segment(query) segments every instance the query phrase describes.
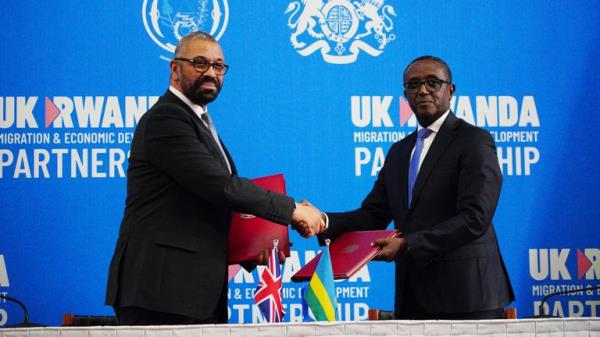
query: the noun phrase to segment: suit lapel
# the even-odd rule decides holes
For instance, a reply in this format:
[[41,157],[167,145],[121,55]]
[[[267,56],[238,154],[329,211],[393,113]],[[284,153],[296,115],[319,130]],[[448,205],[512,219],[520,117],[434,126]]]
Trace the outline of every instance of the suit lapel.
[[400,205],[404,206],[408,204],[408,176],[411,154],[412,150],[415,145],[417,132],[412,132],[408,137],[407,145],[402,149],[400,153],[400,157],[398,163],[403,167],[398,167],[399,177],[399,182],[394,182],[393,186],[400,186],[402,193],[400,193]]
[[[413,190],[413,194],[410,207],[411,211],[429,177],[438,161],[445,151],[448,146],[453,140],[455,136],[455,130],[457,123],[457,118],[450,112],[437,134],[423,161],[419,170]],[[407,177],[404,181],[407,181]]]
[[169,90],[168,89],[164,96],[167,102],[178,105],[186,110],[191,116],[195,123],[197,128],[203,132],[206,136],[211,136],[209,129],[208,129],[192,109],[184,102]]
[[232,174],[235,170],[233,162],[229,153],[226,149],[219,136],[219,140],[228,158],[224,158],[220,150],[209,129],[200,119],[196,113],[184,102],[169,90],[167,90],[166,94],[163,96],[168,103],[176,104],[184,108],[192,117],[196,126],[196,129],[200,131],[204,136],[203,138],[208,142],[207,144],[208,148],[211,153],[219,158],[222,165],[227,171],[228,169],[227,163],[224,161],[228,160],[231,166]]

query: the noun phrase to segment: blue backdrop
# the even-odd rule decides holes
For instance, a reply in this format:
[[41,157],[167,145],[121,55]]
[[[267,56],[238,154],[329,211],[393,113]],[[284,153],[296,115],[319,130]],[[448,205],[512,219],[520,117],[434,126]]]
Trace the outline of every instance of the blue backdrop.
[[[220,40],[230,67],[221,96],[209,108],[242,176],[252,177],[284,172],[289,195],[309,200],[325,211],[355,209],[370,189],[389,146],[413,130],[416,122],[402,95],[402,73],[407,63],[419,55],[432,54],[444,58],[451,66],[457,88],[452,110],[459,116],[494,133],[505,183],[494,220],[505,260],[516,292],[519,317],[534,315],[541,297],[555,290],[584,289],[581,293],[550,300],[549,311],[560,316],[599,316],[600,294],[584,288],[600,284],[599,176],[597,99],[600,95],[598,56],[600,52],[600,2],[494,1],[399,1],[385,0],[223,1],[64,1],[59,4],[30,1],[4,3],[0,18],[5,27],[0,30],[0,72],[3,76],[0,93],[0,292],[27,302],[34,321],[59,325],[62,313],[113,314],[103,303],[106,275],[124,206],[126,158],[135,122],[167,87],[171,51],[179,36],[196,29],[212,32]],[[368,307],[392,309],[392,265],[377,261],[361,271],[353,280],[337,283],[342,320],[365,319]],[[318,251],[316,239],[305,240],[293,233],[294,250],[284,269],[286,320],[303,321],[298,290],[302,285],[289,282],[290,275]],[[261,320],[250,299],[257,282],[257,271],[237,274],[230,284],[230,322],[252,322]],[[18,322],[22,314],[13,303],[0,303],[0,326]]]

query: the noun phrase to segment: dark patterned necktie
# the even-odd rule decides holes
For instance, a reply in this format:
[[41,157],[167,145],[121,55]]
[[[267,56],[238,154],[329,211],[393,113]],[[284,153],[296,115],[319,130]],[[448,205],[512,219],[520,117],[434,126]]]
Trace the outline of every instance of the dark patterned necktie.
[[213,138],[218,146],[223,160],[226,164],[229,172],[231,175],[232,171],[231,166],[223,148],[220,141],[215,127],[213,122],[208,113],[209,112],[203,112],[205,113],[201,114],[201,118],[205,124],[209,129]]

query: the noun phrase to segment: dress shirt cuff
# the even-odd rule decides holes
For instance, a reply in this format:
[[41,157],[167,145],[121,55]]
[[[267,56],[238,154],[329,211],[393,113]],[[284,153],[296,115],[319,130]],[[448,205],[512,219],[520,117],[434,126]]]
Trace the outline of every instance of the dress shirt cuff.
[[325,221],[325,226],[324,230],[327,230],[329,226],[329,218],[325,212],[321,212],[321,214]]

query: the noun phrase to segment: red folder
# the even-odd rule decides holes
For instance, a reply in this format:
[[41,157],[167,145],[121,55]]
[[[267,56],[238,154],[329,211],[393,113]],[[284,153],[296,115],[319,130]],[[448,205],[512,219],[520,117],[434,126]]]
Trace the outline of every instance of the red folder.
[[[361,231],[347,232],[343,234],[330,244],[329,248],[332,264],[334,279],[347,279],[353,276],[357,272],[366,264],[373,259],[379,250],[379,247],[372,247],[371,244],[375,239],[397,237],[399,233],[395,230],[373,230],[371,231]],[[293,275],[291,280],[298,282],[310,280],[319,262],[322,252],[321,252]]]
[[[264,219],[250,214],[245,214],[234,212],[232,218],[228,239],[228,264],[235,264],[250,261],[256,261],[260,252],[273,247],[273,239],[279,240],[278,245],[278,249],[284,252],[285,256],[290,256],[290,249],[288,231],[288,227]],[[285,182],[282,174],[275,175],[252,179],[254,184],[265,189],[285,194]]]

